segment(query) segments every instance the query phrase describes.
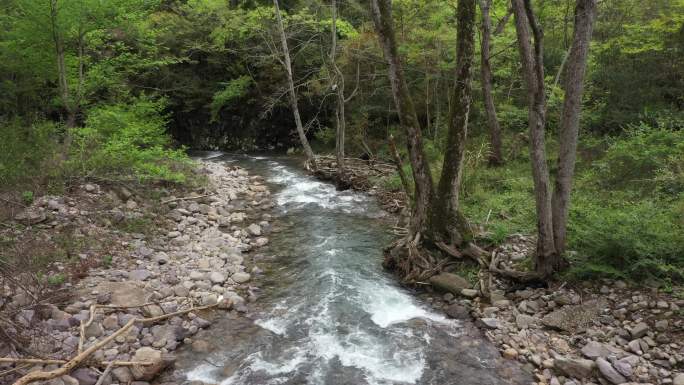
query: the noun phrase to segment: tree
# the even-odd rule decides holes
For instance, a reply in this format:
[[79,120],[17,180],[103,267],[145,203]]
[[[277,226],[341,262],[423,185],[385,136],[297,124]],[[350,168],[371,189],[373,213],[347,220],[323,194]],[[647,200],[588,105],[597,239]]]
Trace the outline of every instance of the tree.
[[280,10],[278,0],[273,0],[278,30],[280,37],[284,60],[283,65],[286,71],[288,84],[288,90],[290,102],[296,126],[300,141],[307,159],[307,166],[316,169],[316,161],[315,156],[306,136],[299,113],[297,96],[294,84],[292,67],[288,45]]
[[[560,142],[559,173],[553,198],[545,148],[546,100],[544,85],[543,33],[534,13],[530,0],[512,0],[512,7],[514,15],[520,55],[527,92],[531,158],[537,218],[537,243],[535,259],[535,272],[537,276],[547,277],[562,268],[565,263],[562,254],[565,248],[565,234],[570,192],[574,169],[582,91],[588,50],[596,8],[596,0],[577,0],[575,12],[575,29],[569,63],[569,73],[565,82],[566,98],[565,96],[560,133]],[[530,40],[534,42],[534,47],[530,45]]]
[[491,0],[479,0],[480,7],[482,15],[481,38],[481,81],[486,115],[489,128],[490,138],[490,147],[489,164],[495,166],[503,164],[501,129],[497,116],[493,95],[492,74],[490,59],[491,21],[490,12]]

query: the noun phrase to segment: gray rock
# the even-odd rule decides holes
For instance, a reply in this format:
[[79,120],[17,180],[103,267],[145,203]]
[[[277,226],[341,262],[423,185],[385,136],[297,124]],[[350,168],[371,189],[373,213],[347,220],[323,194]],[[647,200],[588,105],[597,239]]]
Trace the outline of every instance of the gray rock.
[[143,269],[136,269],[138,270],[133,270],[129,272],[128,276],[130,280],[137,281],[143,281],[149,278],[152,274],[152,273],[147,270]]
[[637,324],[629,330],[632,337],[632,339],[637,339],[642,337],[646,335],[650,328],[645,322],[640,322]]
[[464,306],[459,304],[454,304],[447,306],[445,309],[446,314],[450,317],[456,319],[466,319],[470,318],[468,309]]
[[269,243],[269,239],[266,237],[261,237],[256,239],[255,243],[257,247],[261,247],[264,246]]
[[101,336],[105,333],[101,324],[97,322],[92,322],[90,325],[85,328],[85,336],[86,338],[95,337],[99,337]]
[[235,272],[231,277],[232,280],[237,283],[245,283],[247,282],[251,279],[251,275],[249,273],[241,272]]
[[170,238],[176,238],[180,236],[182,234],[178,231],[171,231],[167,233],[167,237]]
[[166,366],[172,362],[171,357],[164,357],[161,351],[148,347],[143,347],[138,349],[132,359],[132,361],[144,361],[150,364],[145,366],[139,365],[135,365],[130,368],[134,379],[139,380],[148,381],[152,379],[163,370]]
[[440,291],[446,292],[450,292],[454,294],[458,294],[464,289],[469,289],[471,285],[467,280],[455,274],[451,273],[441,273],[431,277],[429,281],[432,286],[436,289]]
[[623,359],[613,362],[613,366],[619,373],[627,378],[631,377],[632,376],[634,372],[633,365],[631,361],[624,358]]
[[224,275],[218,272],[211,272],[208,277],[212,283],[219,284],[225,282],[226,278]]
[[684,385],[684,373],[679,373],[681,374],[676,375],[673,380],[673,385]]
[[79,385],[94,385],[98,379],[98,375],[92,370],[88,368],[80,368],[75,370],[70,374],[73,378],[77,380]]
[[592,376],[596,365],[593,361],[579,358],[561,357],[557,357],[554,361],[554,368],[564,374],[568,376],[580,379],[589,378]]
[[655,326],[656,330],[661,331],[665,331],[668,329],[669,325],[669,323],[667,319],[663,319],[655,322]]
[[477,290],[471,289],[464,289],[460,291],[461,295],[467,298],[475,298],[478,294],[479,293]]
[[16,221],[24,223],[24,224],[28,223],[30,225],[37,224],[45,221],[48,218],[44,212],[27,209],[17,214],[14,218]]
[[262,231],[261,227],[257,224],[251,224],[247,229],[250,234],[254,236],[260,236],[262,233]]
[[111,372],[113,376],[119,383],[123,384],[127,384],[133,381],[133,376],[130,369],[127,367],[115,367]]
[[521,329],[527,329],[531,327],[532,326],[537,325],[541,322],[539,318],[523,314],[518,314],[516,317],[516,325]]
[[581,350],[582,354],[586,357],[591,359],[595,359],[600,357],[604,358],[611,354],[611,350],[604,344],[600,343],[596,341],[589,341]]
[[586,329],[599,315],[601,311],[606,305],[605,300],[591,300],[582,304],[566,306],[558,310],[552,312],[543,317],[542,322],[546,327],[565,331],[573,333]]
[[483,327],[489,329],[496,329],[500,328],[500,323],[498,319],[494,318],[479,318],[477,324],[481,327]]
[[112,330],[117,329],[119,328],[119,324],[118,317],[116,314],[112,314],[108,316],[102,321],[102,326],[107,330]]
[[600,357],[596,359],[596,364],[598,368],[600,373],[609,381],[614,384],[621,384],[627,382],[626,378],[615,370],[611,364],[603,358]]

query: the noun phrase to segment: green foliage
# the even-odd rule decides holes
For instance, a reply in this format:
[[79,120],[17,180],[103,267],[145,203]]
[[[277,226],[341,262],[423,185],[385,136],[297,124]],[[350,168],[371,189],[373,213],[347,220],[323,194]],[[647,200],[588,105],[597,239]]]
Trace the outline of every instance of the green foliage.
[[57,125],[47,122],[36,122],[28,126],[17,120],[7,122],[0,121],[0,168],[0,190],[13,187],[19,184],[24,185],[30,185],[45,177],[49,177],[56,171],[52,159],[57,155],[57,145],[56,141]]
[[163,112],[164,106],[163,100],[155,101],[141,96],[130,103],[100,106],[89,111],[85,127],[73,129],[74,143],[72,156],[69,162],[72,171],[82,176],[97,175],[126,179],[132,176],[141,181],[157,181],[184,182],[190,161],[182,150],[169,149],[170,139],[165,128],[167,119]]
[[66,280],[66,278],[64,274],[58,273],[54,274],[47,277],[47,282],[49,285],[56,286],[62,285]]
[[106,268],[110,268],[112,264],[113,260],[113,259],[112,255],[104,255],[102,258],[102,266]]
[[674,196],[684,191],[684,131],[677,131],[658,127],[654,128],[643,124],[629,126],[626,138],[615,139],[606,152],[605,157],[596,163],[599,179],[602,186],[611,187],[626,188],[647,193],[656,191]]
[[214,94],[211,105],[212,120],[215,121],[218,117],[219,112],[221,108],[235,101],[244,95],[252,80],[249,76],[244,75],[222,84],[224,88]]
[[22,197],[22,201],[23,201],[25,205],[30,205],[32,202],[33,204],[34,197],[34,193],[31,191],[23,191],[21,195]]

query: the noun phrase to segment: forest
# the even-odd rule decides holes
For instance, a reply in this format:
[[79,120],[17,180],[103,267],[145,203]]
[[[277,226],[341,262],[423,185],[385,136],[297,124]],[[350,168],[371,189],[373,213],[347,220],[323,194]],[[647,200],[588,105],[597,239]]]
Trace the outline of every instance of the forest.
[[0,383],[66,385],[351,384],[684,384],[684,0],[3,0],[0,4]]
[[[2,5],[0,37],[0,116],[2,135],[0,173],[3,190],[27,194],[62,188],[78,178],[132,178],[142,181],[184,182],[188,173],[183,148],[324,153],[393,161],[388,137],[396,137],[404,173],[418,201],[422,182],[458,183],[454,202],[461,218],[478,226],[480,242],[495,244],[512,234],[541,234],[551,231],[550,196],[539,198],[538,193],[551,194],[551,180],[562,181],[568,235],[562,246],[538,245],[539,252],[565,254],[573,262],[567,273],[581,279],[602,276],[681,282],[684,251],[684,112],[684,4],[681,0],[633,1],[600,1],[585,13],[570,0],[531,2],[537,31],[518,27],[516,9],[507,1],[478,0],[471,25],[462,31],[455,1],[398,0],[391,3],[392,43],[381,40],[369,6],[361,1],[280,1],[281,32],[270,1],[68,0],[10,0]],[[398,175],[373,182],[389,190],[403,190]],[[411,145],[424,163],[419,183],[414,183],[417,167]],[[591,19],[584,36],[577,36],[578,23]],[[314,149],[301,150],[300,130]],[[575,54],[576,39],[586,39],[584,51]],[[396,104],[396,86],[410,110]],[[289,53],[283,57],[281,31],[285,36]],[[393,51],[395,63],[387,66],[387,48]],[[293,119],[291,97],[296,98],[297,125]],[[456,162],[457,170],[442,169],[443,164]],[[461,125],[461,133],[451,133],[453,125]],[[533,42],[522,48],[520,38]]]

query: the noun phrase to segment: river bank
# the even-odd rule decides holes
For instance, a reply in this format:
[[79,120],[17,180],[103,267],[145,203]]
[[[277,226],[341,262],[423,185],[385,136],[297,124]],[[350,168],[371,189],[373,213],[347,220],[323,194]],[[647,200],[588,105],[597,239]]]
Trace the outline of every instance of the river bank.
[[[684,298],[678,298],[665,290],[622,281],[608,280],[580,282],[552,281],[545,287],[527,287],[499,278],[494,278],[491,298],[482,297],[473,274],[474,267],[468,268],[468,260],[452,266],[431,280],[431,285],[421,285],[419,296],[432,307],[455,319],[473,320],[487,338],[497,346],[502,357],[526,365],[533,372],[539,384],[623,384],[627,383],[684,385],[684,311]],[[390,190],[378,181],[395,173],[391,168],[369,170],[352,175],[352,188],[375,196],[384,208],[400,217],[397,223],[407,223],[406,194]],[[519,268],[529,262],[534,252],[535,238],[527,235],[518,234],[509,237],[500,245],[490,250],[506,265]],[[337,172],[335,160],[329,157],[323,159],[322,171],[318,176],[325,180],[333,180]],[[369,162],[350,158],[356,169],[361,169]]]
[[[175,191],[160,187],[144,194],[121,186],[104,186],[88,182],[66,195],[41,197],[14,215],[14,224],[2,229],[2,235],[8,246],[27,255],[39,253],[38,248],[57,251],[59,242],[68,242],[73,254],[49,264],[47,276],[37,276],[28,270],[18,270],[14,278],[3,273],[2,311],[3,335],[0,356],[7,358],[0,366],[4,384],[26,373],[56,370],[79,353],[106,340],[110,341],[82,359],[81,367],[50,380],[50,385],[146,384],[176,360],[172,353],[184,343],[200,350],[203,342],[192,338],[198,331],[211,325],[218,311],[237,318],[247,310],[246,304],[256,300],[259,289],[251,281],[262,272],[249,261],[248,252],[269,243],[271,201],[269,192],[259,176],[250,176],[243,168],[209,161],[199,161],[197,172],[206,176],[206,186],[195,191]],[[35,361],[21,361],[27,358],[39,358]]]

